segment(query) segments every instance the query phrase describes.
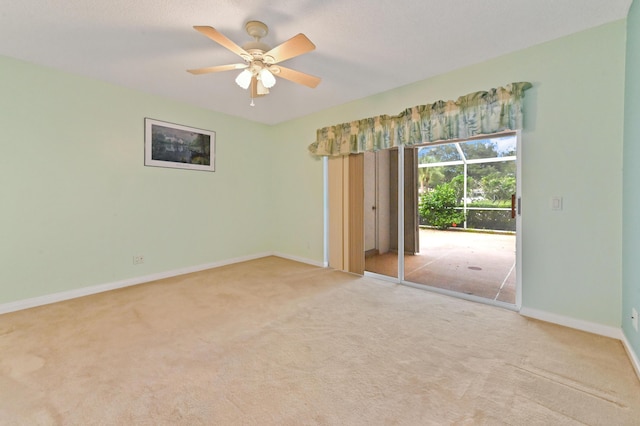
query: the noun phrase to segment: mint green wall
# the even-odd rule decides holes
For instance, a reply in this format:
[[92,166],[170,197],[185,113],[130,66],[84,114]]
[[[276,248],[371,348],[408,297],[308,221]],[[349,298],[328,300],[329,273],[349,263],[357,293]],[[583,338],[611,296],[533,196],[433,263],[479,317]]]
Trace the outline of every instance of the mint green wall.
[[[523,306],[578,319],[616,327],[620,327],[621,285],[622,155],[625,46],[625,20],[606,25],[341,106],[277,126],[279,151],[284,157],[274,175],[274,186],[288,191],[276,191],[277,250],[301,253],[322,261],[322,252],[317,233],[322,224],[322,211],[320,207],[322,170],[320,162],[303,152],[314,137],[317,128],[378,114],[394,114],[409,106],[456,98],[461,95],[518,81],[530,81],[535,86],[526,92],[525,105],[526,115],[523,136]],[[557,195],[564,198],[564,210],[559,212],[550,210],[550,198]]]
[[[0,201],[0,303],[8,302],[199,265],[269,251],[270,195],[269,144],[263,140],[269,127],[119,87],[0,57]],[[143,166],[145,117],[217,131],[216,173],[148,167]],[[133,266],[132,255],[145,255],[144,265]]]
[[[272,170],[272,177],[275,190],[271,195],[275,211],[271,237],[275,251],[322,263],[324,243],[323,212],[323,175],[321,159],[310,157],[306,147],[312,142],[318,122],[301,119],[275,126],[272,130],[272,146],[275,166]],[[312,132],[310,137],[308,131]]]
[[623,220],[623,273],[622,296],[622,323],[623,331],[636,354],[640,354],[640,335],[632,326],[631,319],[631,311],[633,306],[640,312],[640,266],[638,262],[638,256],[640,252],[640,222],[638,218],[640,210],[640,167],[637,162],[640,158],[640,6],[636,0],[632,5],[627,20],[626,92],[625,103],[624,151]]

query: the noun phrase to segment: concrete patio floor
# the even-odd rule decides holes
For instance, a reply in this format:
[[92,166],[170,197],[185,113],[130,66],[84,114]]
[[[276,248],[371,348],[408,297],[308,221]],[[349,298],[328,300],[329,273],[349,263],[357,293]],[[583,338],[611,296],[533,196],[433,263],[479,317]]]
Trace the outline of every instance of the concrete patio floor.
[[[515,234],[491,234],[491,233],[420,229],[420,253],[415,255],[405,255],[405,281],[477,296],[515,305],[516,287],[515,263],[516,243]],[[397,253],[389,252],[381,255],[368,256],[365,260],[365,271],[388,276],[397,277]]]

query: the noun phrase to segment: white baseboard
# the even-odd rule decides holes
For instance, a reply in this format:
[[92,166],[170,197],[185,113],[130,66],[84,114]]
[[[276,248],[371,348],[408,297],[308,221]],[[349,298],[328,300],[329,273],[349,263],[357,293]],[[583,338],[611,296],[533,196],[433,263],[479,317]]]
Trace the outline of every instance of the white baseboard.
[[532,318],[544,321],[595,334],[620,340],[624,337],[621,328],[609,326],[555,314],[526,307],[522,307],[519,312],[521,315]]
[[621,328],[612,327],[568,317],[543,311],[522,307],[519,312],[523,316],[540,320],[599,335],[616,339],[621,341],[624,347],[629,359],[632,364],[638,378],[640,381],[640,360],[630,344]]
[[0,314],[12,312],[67,300],[113,290],[158,280],[214,268],[227,265],[256,259],[276,254],[268,252],[219,261],[165,272],[127,279],[110,283],[101,284],[32,298],[1,304],[0,305]]
[[634,368],[639,380],[640,380],[640,361],[637,354],[636,354],[626,336],[623,332],[623,335],[621,340],[629,358]]
[[309,259],[290,255],[278,252],[274,252],[273,255],[279,257],[311,265],[321,267],[328,267],[328,264],[326,262],[322,262]]

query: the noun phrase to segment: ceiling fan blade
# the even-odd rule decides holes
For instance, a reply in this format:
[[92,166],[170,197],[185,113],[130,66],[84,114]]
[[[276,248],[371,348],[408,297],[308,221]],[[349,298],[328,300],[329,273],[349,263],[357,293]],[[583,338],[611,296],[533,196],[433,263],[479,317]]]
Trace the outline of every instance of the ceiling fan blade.
[[[267,63],[277,63],[303,54],[311,51],[315,49],[315,45],[303,34],[301,33],[297,35],[279,45],[267,52],[263,55]],[[273,61],[269,60],[273,57]]]
[[209,38],[214,41],[231,51],[244,58],[251,58],[251,55],[242,48],[225,36],[219,32],[215,28],[208,26],[194,26],[193,28]]
[[247,68],[248,65],[244,63],[236,63],[238,64],[233,64],[217,66],[186,70],[190,73],[196,75],[212,73],[231,70],[242,69]]
[[318,77],[300,72],[295,70],[283,67],[278,65],[279,72],[274,72],[274,75],[288,80],[293,82],[307,86],[311,88],[315,88],[320,82],[322,80]]

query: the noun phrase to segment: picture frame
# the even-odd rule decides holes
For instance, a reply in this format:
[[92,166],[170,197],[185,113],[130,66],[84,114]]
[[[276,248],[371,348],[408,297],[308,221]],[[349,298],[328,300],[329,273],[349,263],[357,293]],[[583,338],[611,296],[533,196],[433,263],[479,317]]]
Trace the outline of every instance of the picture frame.
[[197,128],[171,123],[145,117],[145,166],[197,170],[215,172],[215,132]]

